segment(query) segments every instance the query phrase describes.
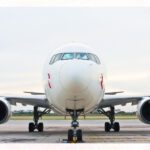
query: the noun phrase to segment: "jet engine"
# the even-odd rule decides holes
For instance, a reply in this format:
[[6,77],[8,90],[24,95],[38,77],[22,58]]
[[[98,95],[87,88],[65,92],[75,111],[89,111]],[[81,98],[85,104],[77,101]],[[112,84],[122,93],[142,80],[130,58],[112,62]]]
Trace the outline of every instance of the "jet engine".
[[6,99],[2,98],[0,100],[0,124],[2,124],[8,121],[11,115],[11,105],[10,104]]
[[150,124],[150,98],[148,97],[144,97],[146,98],[142,98],[144,99],[140,101],[139,102],[137,106],[137,115],[140,121],[141,120],[143,123]]

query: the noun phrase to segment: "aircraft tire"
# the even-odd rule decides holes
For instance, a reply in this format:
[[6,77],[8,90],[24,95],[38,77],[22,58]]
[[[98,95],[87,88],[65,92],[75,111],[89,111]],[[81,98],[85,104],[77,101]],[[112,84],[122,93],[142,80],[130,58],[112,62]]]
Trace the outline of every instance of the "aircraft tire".
[[68,131],[68,142],[72,142],[73,140],[73,131],[74,130],[70,129]]
[[109,132],[111,128],[111,126],[109,122],[105,122],[105,132]]
[[41,121],[38,125],[38,130],[39,132],[43,132],[44,126],[42,122]]
[[35,126],[33,122],[31,122],[30,121],[29,126],[28,130],[29,128],[29,132],[34,132]]
[[120,127],[119,122],[115,122],[114,125],[114,130],[115,132],[119,132],[120,131]]
[[79,129],[77,131],[77,141],[81,142],[82,140],[82,131],[83,130]]

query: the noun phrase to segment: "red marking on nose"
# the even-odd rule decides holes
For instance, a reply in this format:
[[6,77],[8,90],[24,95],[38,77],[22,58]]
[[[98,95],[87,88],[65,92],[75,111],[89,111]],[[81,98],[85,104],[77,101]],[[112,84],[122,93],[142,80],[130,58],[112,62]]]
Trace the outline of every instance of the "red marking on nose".
[[51,78],[50,74],[48,72],[48,85],[50,89],[51,87],[50,78]]
[[104,89],[104,83],[103,74],[101,74],[100,79],[100,84],[102,89]]
[[48,72],[48,79],[50,79],[50,74]]
[[49,88],[51,88],[51,85],[49,81],[48,82]]

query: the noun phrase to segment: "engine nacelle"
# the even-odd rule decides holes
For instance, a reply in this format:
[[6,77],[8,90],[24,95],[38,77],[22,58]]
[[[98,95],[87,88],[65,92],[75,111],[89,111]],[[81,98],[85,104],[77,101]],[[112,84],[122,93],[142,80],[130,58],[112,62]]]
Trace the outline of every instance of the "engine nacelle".
[[5,98],[1,98],[0,101],[0,124],[2,124],[8,121],[11,115],[11,105],[10,104]]
[[144,97],[146,98],[142,98],[144,99],[140,101],[137,106],[137,115],[140,121],[141,120],[143,123],[150,124],[150,98],[148,97]]

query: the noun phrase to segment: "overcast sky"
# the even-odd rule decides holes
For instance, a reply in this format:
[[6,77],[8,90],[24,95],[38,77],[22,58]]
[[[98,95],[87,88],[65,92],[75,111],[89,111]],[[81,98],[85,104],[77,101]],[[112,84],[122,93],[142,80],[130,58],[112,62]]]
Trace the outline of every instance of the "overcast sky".
[[86,44],[97,50],[101,55],[105,63],[107,70],[107,78],[106,91],[115,90],[123,90],[129,93],[135,93],[150,94],[150,8],[105,7],[93,8],[86,8],[72,7],[68,8],[64,7],[26,8],[17,8],[0,8],[0,94],[7,93],[19,93],[25,91],[43,91],[42,76],[43,65],[47,56],[51,51],[64,44],[72,42],[78,42]]

